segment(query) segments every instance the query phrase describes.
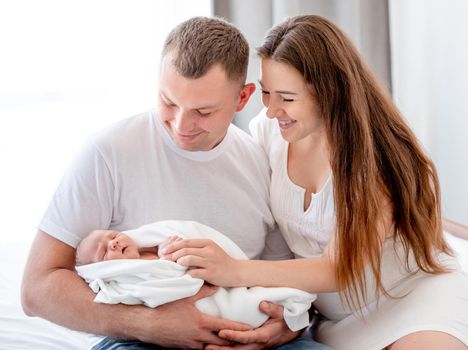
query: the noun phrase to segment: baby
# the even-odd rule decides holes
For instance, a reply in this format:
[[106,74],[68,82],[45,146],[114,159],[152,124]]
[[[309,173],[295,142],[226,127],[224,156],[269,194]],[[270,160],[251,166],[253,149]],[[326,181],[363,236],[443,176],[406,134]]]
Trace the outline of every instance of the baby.
[[169,236],[166,240],[157,246],[151,247],[140,248],[132,238],[126,234],[121,232],[108,230],[94,230],[79,243],[76,250],[76,266],[108,260],[125,259],[156,259],[165,258],[164,255],[159,256],[159,249],[164,247],[173,242],[181,240],[181,237],[174,235]]
[[[76,259],[77,263],[76,270],[96,294],[95,302],[112,304],[121,303],[130,305],[143,304],[149,307],[157,307],[166,303],[195,295],[203,285],[204,281],[190,276],[187,272],[187,268],[174,262],[167,256],[161,254],[162,247],[178,240],[200,238],[213,240],[229,255],[237,259],[247,259],[246,254],[229,238],[213,228],[194,221],[174,220],[160,221],[122,232],[103,230],[93,231],[81,241],[77,248]],[[309,325],[308,310],[316,296],[300,290],[288,288],[238,287],[236,288],[219,288],[214,294],[196,301],[195,306],[205,314],[248,324],[255,328],[264,323],[269,318],[259,310],[259,303],[264,300],[284,306],[283,316],[290,329],[299,330]]]

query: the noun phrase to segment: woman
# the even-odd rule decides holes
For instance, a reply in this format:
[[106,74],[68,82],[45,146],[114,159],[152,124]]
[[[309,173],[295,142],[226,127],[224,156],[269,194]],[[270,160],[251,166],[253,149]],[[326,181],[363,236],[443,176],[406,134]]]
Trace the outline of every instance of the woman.
[[388,95],[384,92],[347,37],[332,22],[317,16],[301,16],[288,19],[271,30],[260,48],[262,97],[266,110],[251,122],[252,135],[265,147],[272,169],[271,208],[291,250],[301,259],[274,262],[232,260],[211,242],[202,240],[183,241],[170,245],[168,250],[182,265],[192,266],[191,275],[221,286],[287,286],[320,293],[315,306],[326,319],[320,323],[316,334],[319,341],[338,349],[468,349],[468,278],[459,268],[443,238],[439,186],[435,167],[423,150]]

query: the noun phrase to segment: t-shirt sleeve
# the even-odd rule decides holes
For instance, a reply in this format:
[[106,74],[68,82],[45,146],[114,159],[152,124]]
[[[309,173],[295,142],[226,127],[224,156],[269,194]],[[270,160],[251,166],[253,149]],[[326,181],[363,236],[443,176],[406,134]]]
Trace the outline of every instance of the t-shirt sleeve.
[[93,142],[89,142],[80,152],[62,179],[38,227],[42,231],[74,247],[78,244],[81,239],[94,229],[107,229],[111,223],[112,217],[114,187],[111,172],[102,154]]

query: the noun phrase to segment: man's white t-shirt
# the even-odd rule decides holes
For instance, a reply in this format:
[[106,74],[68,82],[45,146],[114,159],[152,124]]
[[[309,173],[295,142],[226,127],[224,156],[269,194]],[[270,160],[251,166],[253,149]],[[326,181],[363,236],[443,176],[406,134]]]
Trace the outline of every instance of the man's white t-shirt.
[[178,148],[162,125],[154,110],[115,123],[93,137],[86,145],[62,180],[39,226],[40,230],[74,247],[91,231],[97,229],[127,230],[160,220],[193,220],[210,226],[228,236],[251,258],[259,258],[263,252],[263,259],[282,259],[291,257],[290,252],[277,229],[269,207],[269,165],[263,150],[244,132],[232,124],[223,141],[210,151],[192,152]]

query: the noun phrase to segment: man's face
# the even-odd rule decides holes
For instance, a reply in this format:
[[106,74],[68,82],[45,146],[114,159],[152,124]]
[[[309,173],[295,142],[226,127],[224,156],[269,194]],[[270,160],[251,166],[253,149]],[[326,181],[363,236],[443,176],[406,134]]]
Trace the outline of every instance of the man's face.
[[239,82],[228,79],[223,68],[219,65],[215,65],[203,76],[197,79],[185,78],[178,73],[172,63],[173,55],[169,52],[162,58],[160,74],[158,114],[164,126],[179,148],[189,151],[206,151],[213,148],[222,141],[233,118],[235,112],[241,109],[245,103],[243,102],[244,94]]

